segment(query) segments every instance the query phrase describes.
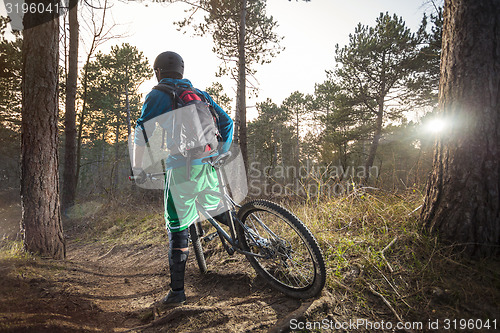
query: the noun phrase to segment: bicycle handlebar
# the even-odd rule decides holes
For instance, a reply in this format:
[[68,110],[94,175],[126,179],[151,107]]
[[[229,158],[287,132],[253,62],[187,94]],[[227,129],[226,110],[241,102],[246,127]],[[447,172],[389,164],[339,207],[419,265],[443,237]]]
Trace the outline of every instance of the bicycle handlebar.
[[[224,164],[228,158],[232,155],[231,151],[228,151],[228,152],[218,155],[214,157],[209,157],[202,159],[202,163],[206,163],[210,164],[213,168],[218,168]],[[162,172],[158,173],[146,173],[146,179],[156,180],[160,179],[156,177],[164,176],[166,172]],[[141,179],[141,177],[132,175],[128,177],[130,181],[133,181]]]
[[[163,172],[159,173],[147,173],[146,175],[146,179],[147,179],[157,180],[160,179],[155,177],[163,176],[166,174]],[[138,176],[130,176],[128,177],[130,181],[134,181],[142,178]]]
[[207,163],[211,165],[212,167],[217,168],[218,168],[224,164],[225,164],[226,160],[232,155],[231,151],[228,151],[224,153],[216,156],[214,157],[209,157],[202,159],[202,163]]

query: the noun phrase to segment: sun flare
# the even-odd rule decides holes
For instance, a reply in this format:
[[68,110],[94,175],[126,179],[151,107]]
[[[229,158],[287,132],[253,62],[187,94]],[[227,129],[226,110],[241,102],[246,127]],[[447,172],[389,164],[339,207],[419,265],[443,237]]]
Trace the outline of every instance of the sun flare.
[[429,132],[435,133],[439,133],[443,131],[446,127],[446,122],[442,119],[432,119],[427,123],[426,128]]

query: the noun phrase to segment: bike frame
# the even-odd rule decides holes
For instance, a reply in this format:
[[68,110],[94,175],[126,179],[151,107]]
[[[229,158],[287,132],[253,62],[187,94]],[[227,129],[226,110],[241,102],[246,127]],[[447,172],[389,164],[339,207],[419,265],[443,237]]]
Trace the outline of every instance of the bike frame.
[[[223,204],[223,210],[229,221],[230,234],[227,233],[220,225],[196,199],[196,206],[199,213],[216,229],[223,246],[227,252],[232,256],[235,252],[259,258],[267,258],[266,256],[242,250],[237,240],[235,224],[237,222],[243,228],[250,230],[250,228],[241,222],[236,216],[236,207],[241,207],[231,197],[228,193],[224,174],[222,166],[227,158],[231,156],[231,152],[230,151],[215,157],[206,158],[202,161],[209,164],[216,170],[219,186],[219,191],[206,190],[202,193],[213,195],[219,197]],[[152,179],[158,179],[155,177],[164,176],[164,172],[161,173],[147,174],[146,177]],[[260,224],[271,234],[276,237],[278,237],[263,223],[257,219]],[[133,180],[138,177],[130,176],[128,180]],[[196,224],[201,224],[201,221],[197,221]],[[232,246],[230,247],[226,244],[228,243]]]
[[[323,255],[313,235],[301,221],[289,211],[277,204],[266,200],[252,200],[241,206],[231,197],[225,171],[223,166],[232,152],[228,152],[214,157],[205,158],[201,161],[208,164],[215,169],[218,181],[218,187],[193,194],[196,198],[194,203],[200,217],[189,228],[189,234],[198,265],[202,274],[207,272],[206,260],[201,241],[211,240],[217,235],[229,256],[237,252],[245,255],[253,268],[261,276],[272,286],[290,296],[297,298],[308,298],[317,296],[326,283],[326,269]],[[198,194],[211,195],[220,199],[218,207],[222,210],[217,210],[211,214],[202,205],[198,199]],[[165,173],[130,176],[130,180],[140,180],[142,184],[146,179],[157,180],[165,179]],[[217,230],[206,235],[201,225],[205,218]],[[284,231],[282,238],[280,222],[287,223],[288,229],[294,231],[293,235]],[[276,230],[277,234],[270,229],[263,220],[267,220],[268,216],[263,213],[271,214],[272,229]],[[219,224],[212,215],[224,215],[224,219],[218,219],[224,222]],[[220,224],[228,224],[229,231]],[[299,251],[295,251],[295,245],[300,246]],[[299,236],[298,245],[294,240]],[[290,236],[295,237],[290,241],[288,240]]]
[[[213,195],[219,197],[223,204],[224,212],[229,222],[230,235],[221,226],[196,199],[197,211],[208,221],[209,221],[216,230],[223,245],[226,251],[232,256],[235,252],[256,257],[265,258],[265,256],[258,254],[242,250],[239,245],[235,231],[235,223],[237,222],[242,228],[247,228],[235,215],[235,207],[241,207],[229,196],[222,166],[223,162],[218,164],[217,158],[214,162],[208,161],[209,164],[216,170],[219,186],[219,192],[210,190],[204,191],[204,193]],[[228,242],[231,246],[230,248],[226,242]],[[200,221],[194,223],[202,223]]]

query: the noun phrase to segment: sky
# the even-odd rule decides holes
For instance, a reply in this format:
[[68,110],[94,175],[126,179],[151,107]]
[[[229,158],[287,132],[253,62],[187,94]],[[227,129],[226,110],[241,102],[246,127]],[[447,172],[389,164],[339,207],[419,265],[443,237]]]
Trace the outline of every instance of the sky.
[[[346,45],[349,37],[358,23],[371,26],[375,25],[375,20],[382,11],[402,16],[411,31],[416,31],[421,21],[424,11],[430,11],[429,5],[424,4],[425,0],[312,0],[308,2],[292,0],[267,0],[267,14],[272,16],[278,23],[277,33],[285,38],[280,44],[286,48],[268,64],[256,67],[257,71],[252,83],[259,88],[258,97],[247,99],[249,119],[256,117],[255,104],[268,98],[279,104],[294,91],[313,93],[315,84],[326,80],[326,71],[334,68],[335,44]],[[159,53],[170,50],[179,53],[185,60],[185,77],[191,80],[194,86],[201,89],[211,86],[213,82],[220,82],[229,96],[235,101],[236,82],[228,78],[217,78],[215,74],[221,62],[212,51],[213,42],[210,36],[200,37],[192,37],[192,29],[185,32],[178,32],[174,22],[185,18],[186,5],[181,3],[168,4],[154,3],[150,1],[125,1],[111,0],[113,4],[109,18],[109,24],[115,23],[114,33],[126,36],[109,41],[100,48],[104,52],[109,52],[111,46],[125,42],[137,47],[148,59],[151,64]],[[145,95],[155,84],[155,79],[143,83],[139,89]],[[80,57],[81,66],[85,57],[82,49]],[[0,12],[5,13],[5,8],[0,3]],[[85,47],[84,40],[81,47]]]

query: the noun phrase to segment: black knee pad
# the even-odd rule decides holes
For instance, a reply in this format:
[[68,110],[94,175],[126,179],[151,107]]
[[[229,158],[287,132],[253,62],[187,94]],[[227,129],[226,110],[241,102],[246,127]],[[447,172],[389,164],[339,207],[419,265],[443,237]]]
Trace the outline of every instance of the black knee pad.
[[170,250],[175,249],[186,248],[188,247],[188,243],[189,233],[188,229],[184,229],[183,231],[177,232],[169,232],[169,240]]
[[176,249],[171,249],[169,257],[169,265],[171,282],[170,285],[171,289],[175,291],[179,291],[184,289],[184,281],[185,271],[189,250],[184,251]]
[[171,250],[171,255],[170,255],[172,263],[175,264],[181,264],[186,262],[189,254],[189,250],[184,251],[180,250]]
[[184,277],[186,264],[189,253],[188,249],[184,251],[180,250],[181,249],[188,248],[188,239],[189,235],[188,228],[184,230],[179,232],[169,232],[169,262],[171,278],[171,289],[175,291],[183,290],[184,286]]

